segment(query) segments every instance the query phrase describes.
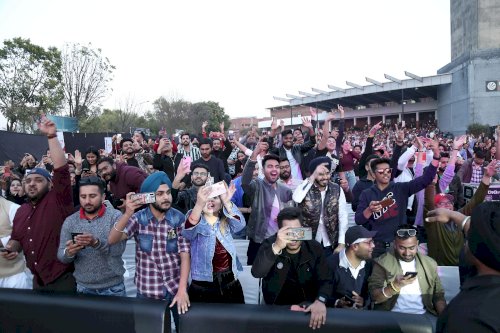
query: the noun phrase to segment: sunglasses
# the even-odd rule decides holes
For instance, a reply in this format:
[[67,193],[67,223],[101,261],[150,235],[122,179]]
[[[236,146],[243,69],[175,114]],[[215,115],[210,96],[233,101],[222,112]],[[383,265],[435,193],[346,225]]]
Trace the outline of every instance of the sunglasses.
[[397,235],[397,236],[402,238],[407,237],[413,237],[417,235],[417,230],[415,229],[400,229],[396,231]]
[[377,169],[376,172],[377,173],[381,175],[384,174],[391,174],[392,172],[392,168],[386,168],[384,169]]

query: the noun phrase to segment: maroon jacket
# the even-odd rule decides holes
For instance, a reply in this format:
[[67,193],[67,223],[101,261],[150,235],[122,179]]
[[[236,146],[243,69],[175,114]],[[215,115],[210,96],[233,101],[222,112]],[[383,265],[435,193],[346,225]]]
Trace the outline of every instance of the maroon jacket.
[[61,228],[65,219],[75,211],[73,204],[72,191],[69,169],[67,164],[54,170],[54,174],[52,179],[53,187],[35,206],[30,203],[25,203],[18,209],[13,222],[13,228],[11,239],[19,241],[26,258],[27,265],[36,279],[37,285],[45,285],[55,280],[65,272],[73,270],[73,265],[62,264],[57,258]]
[[121,163],[116,163],[116,175],[114,179],[109,182],[111,191],[115,199],[124,199],[127,193],[132,192],[136,193],[140,192],[140,188],[147,175],[144,171],[139,168]]

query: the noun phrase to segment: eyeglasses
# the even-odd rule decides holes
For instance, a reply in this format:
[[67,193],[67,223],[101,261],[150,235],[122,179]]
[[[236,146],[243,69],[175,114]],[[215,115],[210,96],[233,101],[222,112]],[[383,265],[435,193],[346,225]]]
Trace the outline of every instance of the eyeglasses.
[[398,237],[404,238],[405,237],[413,237],[417,235],[417,230],[415,229],[398,229],[396,233]]
[[206,172],[193,172],[193,174],[192,175],[196,177],[198,176],[205,177],[209,174]]
[[392,172],[392,168],[387,168],[383,169],[379,169],[375,170],[376,172],[377,173],[381,175],[384,174],[391,174]]
[[364,243],[370,245],[375,244],[374,240],[368,240],[370,241],[365,241],[359,243]]

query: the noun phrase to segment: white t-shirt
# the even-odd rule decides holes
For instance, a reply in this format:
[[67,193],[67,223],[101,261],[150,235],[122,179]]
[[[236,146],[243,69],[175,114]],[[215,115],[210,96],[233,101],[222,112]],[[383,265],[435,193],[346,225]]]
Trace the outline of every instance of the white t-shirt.
[[303,178],[301,173],[300,166],[294,158],[292,152],[292,150],[285,149],[285,151],[291,167],[291,170],[292,178],[298,179],[302,180]]
[[[422,299],[422,295],[418,280],[418,276],[413,283],[409,285],[402,287],[399,295],[395,305],[391,311],[398,312],[413,314],[424,314],[426,311]],[[403,271],[403,275],[407,272],[416,272],[416,261],[415,259],[411,262],[407,262],[399,260],[400,265]]]

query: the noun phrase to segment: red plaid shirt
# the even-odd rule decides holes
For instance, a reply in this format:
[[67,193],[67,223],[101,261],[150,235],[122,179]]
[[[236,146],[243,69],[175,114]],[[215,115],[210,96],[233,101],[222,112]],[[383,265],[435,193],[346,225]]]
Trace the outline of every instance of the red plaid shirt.
[[135,282],[139,293],[151,298],[160,299],[165,298],[167,292],[174,295],[178,292],[180,277],[181,252],[189,253],[190,248],[189,241],[184,238],[181,234],[185,218],[184,214],[173,208],[170,208],[165,215],[164,219],[157,221],[148,207],[132,215],[125,230],[129,238],[134,237],[136,244],[136,267]]

